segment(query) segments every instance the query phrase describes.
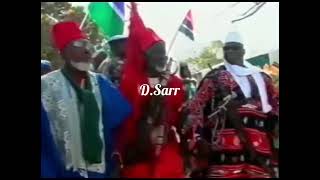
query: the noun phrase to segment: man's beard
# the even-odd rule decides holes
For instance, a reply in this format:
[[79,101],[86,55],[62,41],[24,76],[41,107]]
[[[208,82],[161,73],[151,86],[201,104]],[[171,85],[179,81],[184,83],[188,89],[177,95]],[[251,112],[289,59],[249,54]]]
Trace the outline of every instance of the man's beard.
[[158,73],[161,73],[165,71],[166,70],[166,66],[160,67],[162,66],[156,66],[155,69]]
[[70,61],[71,66],[72,66],[78,70],[81,71],[89,71],[91,67],[91,63],[87,62],[78,62]]

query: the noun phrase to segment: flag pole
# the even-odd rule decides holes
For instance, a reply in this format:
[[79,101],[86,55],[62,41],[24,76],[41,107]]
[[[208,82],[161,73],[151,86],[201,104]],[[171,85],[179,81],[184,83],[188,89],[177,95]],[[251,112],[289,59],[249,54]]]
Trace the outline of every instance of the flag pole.
[[80,26],[80,28],[81,30],[89,14],[88,10],[86,13],[86,14],[83,19]]
[[[183,22],[182,20],[182,22],[179,26],[179,27],[175,33],[173,39],[171,41],[169,48],[167,52],[167,56],[169,56],[170,51],[172,48],[178,34],[180,27]],[[168,57],[169,59],[169,61],[167,65],[166,70],[168,72],[170,72],[173,60],[173,59]]]
[[169,53],[172,48],[178,34],[181,24],[180,25],[179,27],[175,33],[175,34],[172,40],[171,41],[169,48],[167,52],[167,55],[169,55]]
[[[171,50],[175,41],[177,36],[182,23],[183,23],[183,22],[185,18],[186,17],[184,17],[177,30],[170,44],[169,48],[167,52],[167,55],[169,55],[169,53]],[[187,14],[189,10],[190,11],[189,9],[187,12]]]
[[[172,48],[178,34],[180,28],[185,18],[184,16],[184,19],[183,19],[175,33],[173,38],[170,43],[169,48],[167,52],[167,56],[169,56],[169,54]],[[166,68],[166,71],[170,72],[173,60],[172,58],[169,58],[169,61]]]

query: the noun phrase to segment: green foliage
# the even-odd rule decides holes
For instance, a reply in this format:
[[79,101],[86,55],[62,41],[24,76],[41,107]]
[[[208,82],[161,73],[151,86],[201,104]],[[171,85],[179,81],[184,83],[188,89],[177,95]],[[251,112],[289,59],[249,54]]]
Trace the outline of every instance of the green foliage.
[[208,64],[211,64],[209,65],[213,66],[222,62],[223,60],[222,51],[223,43],[220,41],[213,41],[210,45],[209,47],[205,47],[202,51],[198,57],[192,58],[188,58],[186,61],[186,62],[191,63],[197,66],[200,70],[203,69],[208,68]]
[[[45,59],[50,60],[52,64],[54,69],[60,68],[63,62],[57,50],[53,46],[51,36],[52,36],[51,32],[52,26],[56,23],[54,19],[60,22],[63,21],[74,21],[80,24],[84,18],[85,14],[83,7],[80,6],[72,7],[70,3],[66,2],[42,2],[41,5],[41,59]],[[95,45],[100,44],[104,38],[99,32],[97,27],[94,23],[87,19],[85,24],[82,30],[88,35],[91,42]]]

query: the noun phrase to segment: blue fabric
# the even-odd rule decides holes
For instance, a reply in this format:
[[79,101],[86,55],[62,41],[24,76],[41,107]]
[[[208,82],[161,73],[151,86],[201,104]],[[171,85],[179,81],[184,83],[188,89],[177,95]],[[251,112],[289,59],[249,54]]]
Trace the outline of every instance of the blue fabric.
[[125,3],[123,2],[113,2],[116,7],[120,12],[123,17],[124,17],[125,13]]
[[107,166],[107,172],[114,172],[114,163],[111,159],[111,155],[113,151],[114,147],[114,141],[117,128],[129,115],[132,111],[132,108],[128,102],[121,94],[119,90],[115,87],[111,81],[101,74],[98,74],[98,82],[100,87],[100,91],[102,96],[102,100],[104,108],[103,109],[102,114],[105,120],[103,121],[104,131],[104,137],[106,145],[107,149],[106,150],[106,162],[109,162],[109,166]]
[[[89,178],[108,178],[113,170],[114,166],[114,162],[111,161],[111,153],[113,152],[114,142],[114,134],[117,128],[125,119],[132,111],[131,107],[125,98],[121,94],[115,86],[106,78],[101,75],[98,75],[98,81],[102,97],[102,111],[104,131],[104,135],[106,155],[106,174],[93,173],[89,172]],[[77,172],[66,171],[65,167],[60,158],[61,157],[56,147],[50,130],[49,121],[45,110],[41,104],[41,166],[41,177],[44,178],[65,177],[68,178],[82,178]]]
[[41,60],[41,70],[44,71],[51,71],[52,69],[51,62],[46,60]]
[[57,148],[55,147],[53,138],[50,130],[49,121],[46,113],[43,107],[42,102],[41,105],[41,177],[48,177],[46,178],[55,177],[60,177],[61,172],[60,171],[60,170],[62,166],[60,159],[59,161],[59,156]]

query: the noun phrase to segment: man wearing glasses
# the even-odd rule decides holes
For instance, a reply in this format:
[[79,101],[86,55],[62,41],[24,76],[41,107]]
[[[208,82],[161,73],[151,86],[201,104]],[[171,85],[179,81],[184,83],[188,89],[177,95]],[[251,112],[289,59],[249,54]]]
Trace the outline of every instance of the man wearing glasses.
[[73,22],[63,22],[55,24],[52,31],[54,44],[59,51],[65,62],[64,66],[60,69],[52,72],[41,77],[41,117],[42,125],[41,129],[42,135],[41,160],[41,177],[71,177],[102,178],[109,177],[113,167],[111,156],[113,144],[112,139],[113,132],[130,113],[131,108],[127,102],[117,89],[113,86],[111,82],[101,75],[89,71],[92,60],[93,46],[88,40],[86,35],[82,32],[77,24]]
[[272,143],[276,125],[278,122],[278,98],[270,77],[259,69],[251,65],[244,60],[245,49],[241,38],[239,34],[235,32],[230,32],[227,37],[224,46],[224,53],[225,61],[223,66],[213,70],[206,75],[200,84],[196,95],[188,107],[190,115],[184,127],[186,131],[191,130],[199,132],[201,138],[197,138],[197,143],[191,149],[193,154],[199,165],[206,165],[198,168],[198,175],[215,178],[264,178],[277,176],[277,161],[274,159],[275,155],[275,148]]

